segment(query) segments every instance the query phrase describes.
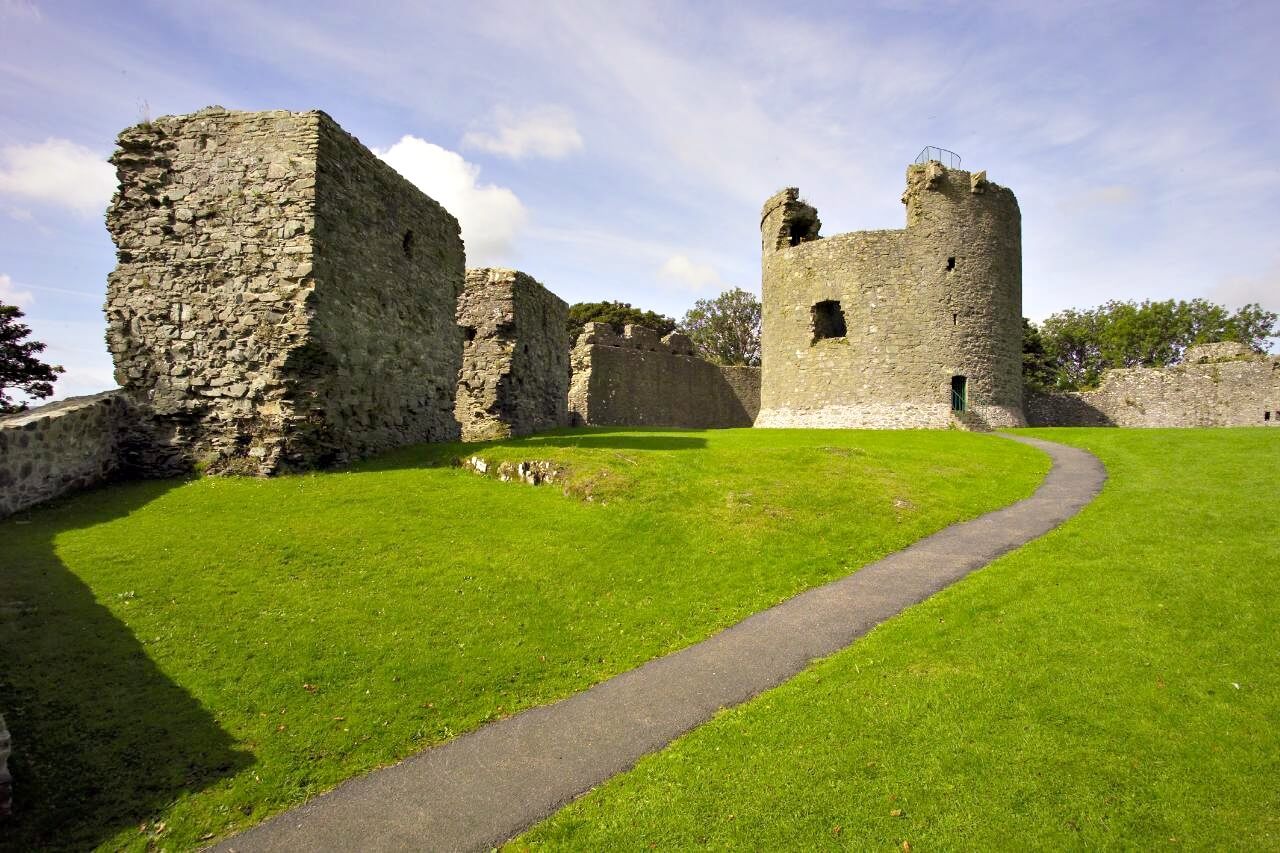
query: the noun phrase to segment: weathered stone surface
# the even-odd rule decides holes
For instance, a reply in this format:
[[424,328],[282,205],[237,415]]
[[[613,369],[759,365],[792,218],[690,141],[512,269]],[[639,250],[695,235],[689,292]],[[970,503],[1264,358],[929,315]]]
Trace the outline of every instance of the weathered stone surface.
[[683,334],[660,339],[652,329],[628,325],[620,338],[604,323],[587,323],[571,355],[573,373],[569,394],[570,417],[574,425],[667,426],[695,428],[750,427],[759,405],[759,368],[718,366],[691,354],[692,348]]
[[3,715],[0,715],[0,817],[6,817],[11,813],[12,795],[12,778],[6,762],[11,754],[11,737],[6,725]]
[[467,270],[465,287],[458,304],[457,321],[463,330],[464,346],[462,371],[457,385],[456,414],[464,441],[480,441],[527,434],[568,425],[569,341],[567,326],[568,305],[528,275],[513,270],[488,268]]
[[[907,227],[903,230],[856,232],[821,238],[815,209],[799,200],[797,189],[785,189],[765,203],[762,215],[763,294],[761,411],[756,426],[944,428],[954,422],[967,427],[983,428],[1022,425],[1020,210],[1012,192],[987,181],[985,173],[972,174],[932,162],[907,168]],[[969,412],[952,419],[951,377],[966,377]]]
[[332,464],[411,442],[457,438],[453,409],[462,344],[453,319],[463,280],[463,249],[456,220],[320,112],[240,112],[210,108],[191,115],[166,117],[122,131],[114,158],[121,186],[106,217],[120,260],[108,283],[108,344],[115,360],[117,381],[153,422],[158,442],[175,450],[174,467],[201,462],[211,470],[260,474]]
[[504,482],[518,481],[533,485],[540,485],[546,483],[554,483],[562,480],[566,473],[564,467],[551,461],[538,460],[514,462],[508,461],[497,462],[478,456],[472,456],[460,461],[461,467],[482,476],[492,476]]
[[0,418],[0,518],[45,501],[106,482],[128,465],[126,447],[130,431],[134,429],[138,414],[119,390],[91,396],[72,398]]
[[1163,368],[1135,368],[1106,371],[1097,391],[1029,394],[1026,403],[1027,421],[1034,426],[1207,427],[1234,426],[1280,426],[1280,357],[1252,356],[1244,345],[1230,343],[1188,348],[1185,364]]
[[1188,347],[1184,355],[1183,363],[1188,365],[1237,360],[1249,360],[1257,357],[1250,347],[1240,342],[1226,341]]

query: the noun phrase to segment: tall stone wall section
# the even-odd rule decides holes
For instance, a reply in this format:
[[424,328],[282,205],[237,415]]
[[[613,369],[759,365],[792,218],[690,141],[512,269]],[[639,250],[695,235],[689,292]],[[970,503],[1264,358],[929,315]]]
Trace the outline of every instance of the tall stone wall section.
[[906,229],[847,233],[822,239],[816,209],[802,201],[796,188],[785,189],[767,201],[762,212],[763,358],[761,410],[756,426],[942,428],[952,424],[951,377],[964,376],[967,384],[968,410],[960,419],[963,425],[981,427],[1017,426],[1023,423],[1021,387],[1021,278],[1020,211],[1013,193],[986,180],[985,174],[949,169],[935,162],[907,168]]
[[751,427],[759,399],[758,368],[743,367],[721,367],[696,356],[690,339],[676,332],[661,338],[651,329],[628,325],[620,336],[606,323],[588,323],[579,337],[571,357],[573,371],[569,394],[570,419],[573,425],[654,426],[697,428]]
[[211,108],[191,115],[162,118],[122,131],[114,158],[121,185],[106,219],[118,251],[118,265],[108,279],[107,338],[125,394],[152,420],[159,443],[170,448],[169,463],[175,470],[198,462],[211,470],[258,474],[329,465],[411,442],[457,438],[453,409],[462,342],[453,320],[465,269],[457,221],[320,112],[240,112]]
[[126,442],[138,415],[119,390],[85,397],[72,398],[0,418],[0,518],[34,505],[109,481],[126,466]]
[[486,268],[467,270],[465,287],[458,304],[457,321],[463,332],[464,345],[462,369],[457,388],[456,415],[464,441],[481,441],[528,434],[568,425],[567,399],[570,371],[569,364],[570,337],[567,328],[568,305],[527,274],[509,269]]
[[1190,349],[1182,365],[1162,368],[1134,368],[1106,371],[1098,389],[1084,392],[1028,394],[1026,408],[1028,422],[1034,426],[1209,427],[1254,426],[1280,426],[1280,357],[1250,356],[1240,352],[1239,344],[1217,345]]

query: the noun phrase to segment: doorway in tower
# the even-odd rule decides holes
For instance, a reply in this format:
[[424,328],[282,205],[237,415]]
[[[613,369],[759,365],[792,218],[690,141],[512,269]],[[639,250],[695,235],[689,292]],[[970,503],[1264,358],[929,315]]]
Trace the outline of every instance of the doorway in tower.
[[963,412],[967,411],[967,378],[964,376],[953,376],[951,379],[951,409],[955,412]]

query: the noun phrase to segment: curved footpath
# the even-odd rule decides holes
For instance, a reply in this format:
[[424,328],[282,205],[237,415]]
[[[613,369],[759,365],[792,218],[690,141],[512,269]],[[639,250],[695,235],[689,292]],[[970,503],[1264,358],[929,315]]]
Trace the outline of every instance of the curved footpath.
[[501,843],[715,715],[795,676],[813,660],[839,651],[881,622],[1066,521],[1094,498],[1107,478],[1101,462],[1083,450],[1021,436],[1006,436],[1049,453],[1054,464],[1040,487],[1028,499],[941,531],[837,581],[807,591],[744,620],[695,645],[654,660],[551,705],[534,708],[430,748],[394,766],[368,773],[217,846],[222,851],[345,849],[374,850],[481,850]]

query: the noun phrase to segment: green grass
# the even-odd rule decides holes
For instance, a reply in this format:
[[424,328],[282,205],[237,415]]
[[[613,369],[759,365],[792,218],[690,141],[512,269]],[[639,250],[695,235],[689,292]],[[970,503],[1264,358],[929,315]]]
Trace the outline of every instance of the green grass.
[[567,490],[488,480],[446,464],[474,447],[424,446],[391,454],[346,472],[264,480],[215,478],[125,484],[81,495],[0,525],[0,705],[14,735],[15,815],[0,832],[0,847],[189,848],[260,820],[358,774],[517,710],[556,699],[710,634],[806,588],[844,574],[935,530],[1030,494],[1048,466],[1043,454],[994,437],[945,432],[673,431],[579,431],[503,443],[483,451],[493,459],[554,459],[571,466]]
[[815,848],[946,850],[1100,848],[1280,849],[1280,430],[1080,430],[1027,430],[1032,435],[1088,448],[1103,460],[1111,477],[1100,497],[1065,525],[900,615],[788,683],[712,721],[536,827],[515,845],[540,842],[580,849]]

